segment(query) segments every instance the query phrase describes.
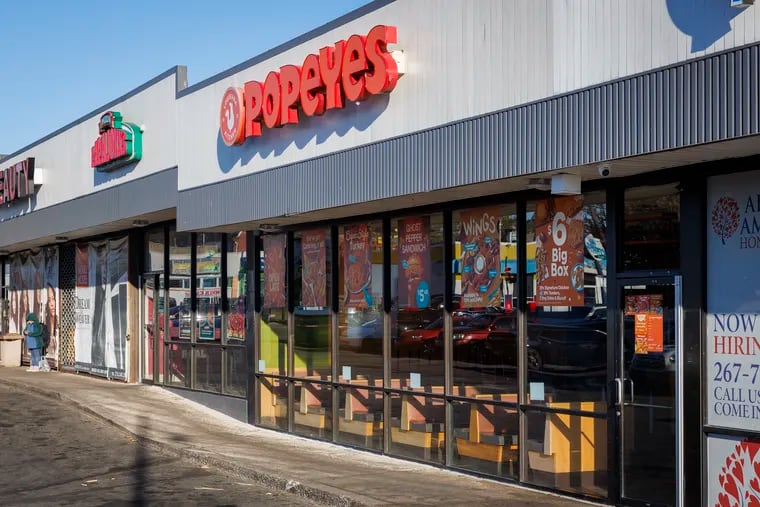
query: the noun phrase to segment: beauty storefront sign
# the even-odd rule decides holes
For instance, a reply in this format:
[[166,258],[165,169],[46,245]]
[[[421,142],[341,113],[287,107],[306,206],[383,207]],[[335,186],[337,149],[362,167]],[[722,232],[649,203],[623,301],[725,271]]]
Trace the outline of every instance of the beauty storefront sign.
[[34,179],[35,159],[30,157],[0,171],[0,204],[9,204],[19,199],[31,196],[34,192]]

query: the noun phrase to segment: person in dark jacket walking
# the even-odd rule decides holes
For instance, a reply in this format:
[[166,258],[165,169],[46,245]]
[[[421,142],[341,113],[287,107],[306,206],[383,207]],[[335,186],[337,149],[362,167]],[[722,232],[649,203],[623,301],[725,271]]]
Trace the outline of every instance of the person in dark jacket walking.
[[43,345],[42,335],[43,333],[43,329],[36,314],[32,313],[29,313],[26,318],[26,325],[23,332],[26,342],[26,346],[31,355],[30,368],[25,371],[40,371],[41,352]]

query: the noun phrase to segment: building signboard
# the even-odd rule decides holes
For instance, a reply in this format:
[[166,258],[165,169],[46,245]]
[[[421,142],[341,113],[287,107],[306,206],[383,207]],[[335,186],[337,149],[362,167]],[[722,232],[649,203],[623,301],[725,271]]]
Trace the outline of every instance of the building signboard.
[[142,131],[140,127],[131,123],[124,122],[121,113],[115,111],[111,111],[102,115],[98,125],[100,135],[91,149],[91,166],[101,172],[110,172],[140,160],[142,156]]
[[760,290],[760,272],[757,268],[757,260],[760,247],[760,172],[755,171],[714,177],[708,183],[707,260],[707,318],[706,341],[707,423],[711,425],[760,433]]
[[34,179],[35,159],[30,157],[0,171],[0,204],[9,204],[19,199],[31,196],[34,192]]
[[309,117],[322,115],[326,110],[343,108],[346,101],[359,102],[372,95],[390,92],[395,88],[399,75],[396,62],[387,49],[387,45],[396,43],[396,28],[392,26],[377,25],[364,36],[355,34],[330,46],[321,48],[317,54],[308,54],[300,65],[283,65],[276,71],[270,71],[263,81],[247,81],[243,88],[235,87],[228,88],[222,98],[220,110],[220,130],[222,139],[227,146],[240,145],[249,137],[257,137],[263,135],[263,127],[270,129],[299,122],[299,112]]

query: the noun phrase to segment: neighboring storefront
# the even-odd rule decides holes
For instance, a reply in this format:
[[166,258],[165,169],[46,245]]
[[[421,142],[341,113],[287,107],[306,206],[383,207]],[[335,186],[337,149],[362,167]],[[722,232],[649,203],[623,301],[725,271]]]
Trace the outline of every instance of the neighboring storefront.
[[[760,239],[758,78],[760,74],[759,10],[696,2],[611,2],[602,10],[586,4],[451,0],[423,2],[379,0],[204,82],[185,88],[179,68],[3,161],[9,169],[34,156],[34,183],[23,187],[24,210],[0,224],[5,274],[11,322],[27,308],[38,308],[53,334],[59,368],[160,385],[252,424],[545,489],[626,505],[748,505],[760,496],[760,382],[757,322],[760,280],[753,263]],[[85,157],[95,179],[54,202],[47,191],[57,159],[52,145],[81,127],[100,134],[94,145],[69,148],[73,158]],[[61,161],[65,178],[80,178],[83,164]],[[78,218],[82,199],[100,215]],[[1,175],[18,182],[24,168]]]
[[[132,337],[137,335],[140,318],[138,277],[142,270],[143,228],[153,223],[173,221],[176,215],[177,179],[175,95],[187,83],[183,67],[167,71],[146,84],[3,159],[0,165],[5,168],[0,174],[0,198],[4,206],[0,209],[4,307],[2,331],[14,335],[22,333],[27,313],[34,312],[42,323],[47,363],[60,370],[84,372],[115,379],[138,381],[138,343]],[[30,359],[24,349],[24,363]]]

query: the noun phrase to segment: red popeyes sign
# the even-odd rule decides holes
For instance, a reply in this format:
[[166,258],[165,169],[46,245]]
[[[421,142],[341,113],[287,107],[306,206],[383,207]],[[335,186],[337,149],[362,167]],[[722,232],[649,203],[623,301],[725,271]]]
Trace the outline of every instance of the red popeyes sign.
[[397,43],[396,27],[379,25],[371,29],[366,36],[352,35],[347,39],[338,41],[334,45],[321,48],[318,54],[308,54],[301,65],[287,65],[280,67],[279,71],[270,71],[263,82],[255,81],[246,82],[243,88],[230,87],[223,95],[220,111],[220,129],[224,143],[229,146],[242,144],[246,138],[262,136],[262,124],[270,129],[293,123],[298,123],[300,111],[307,116],[322,115],[326,110],[344,108],[344,100],[358,102],[372,95],[393,91],[398,79],[398,69],[395,61],[387,49],[387,45]]

